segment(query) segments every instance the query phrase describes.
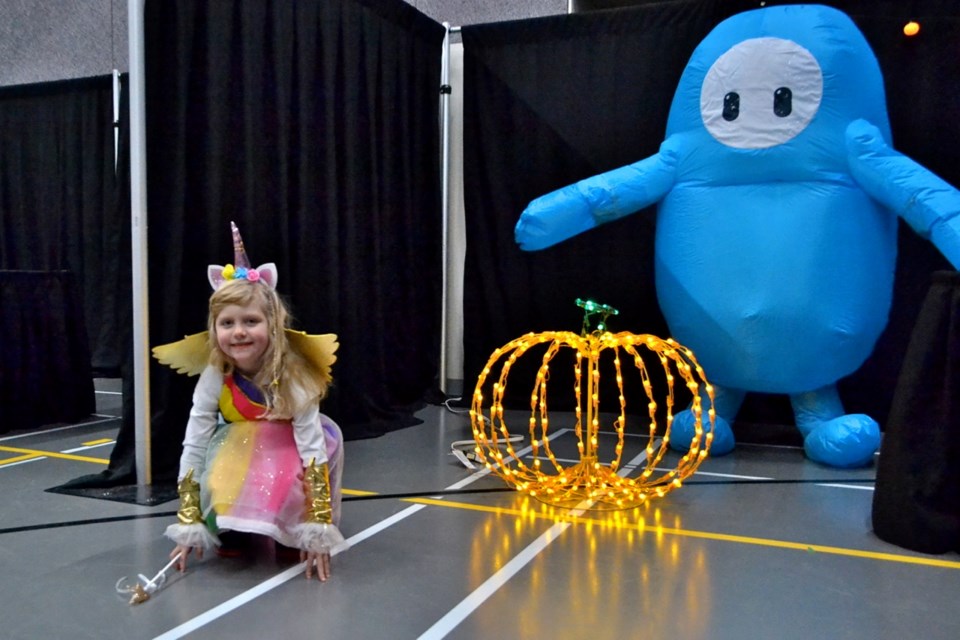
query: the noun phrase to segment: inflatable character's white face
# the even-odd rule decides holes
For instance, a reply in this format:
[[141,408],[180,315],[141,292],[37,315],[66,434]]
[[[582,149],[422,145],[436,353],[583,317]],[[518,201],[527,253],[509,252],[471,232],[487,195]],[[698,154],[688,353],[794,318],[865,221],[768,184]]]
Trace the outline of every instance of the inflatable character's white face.
[[766,149],[789,141],[805,129],[818,111],[823,93],[823,77],[820,65],[808,50],[789,40],[769,37],[744,40],[732,47],[717,59],[707,73],[701,86],[700,101],[701,117],[708,132],[719,142],[736,149]]

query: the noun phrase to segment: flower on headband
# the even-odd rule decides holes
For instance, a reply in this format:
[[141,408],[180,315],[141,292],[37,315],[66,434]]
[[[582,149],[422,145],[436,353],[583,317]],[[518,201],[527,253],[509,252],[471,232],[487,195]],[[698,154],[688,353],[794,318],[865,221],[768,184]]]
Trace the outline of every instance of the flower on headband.
[[230,264],[223,266],[222,277],[225,280],[237,280],[244,279],[255,283],[261,279],[261,275],[257,269],[253,268],[239,267],[235,267]]
[[231,221],[231,228],[233,236],[234,254],[234,263],[223,265],[210,264],[207,268],[207,279],[214,291],[226,282],[239,279],[244,279],[250,282],[260,282],[272,289],[276,289],[277,279],[277,271],[275,263],[264,263],[253,269],[245,252],[239,230]]

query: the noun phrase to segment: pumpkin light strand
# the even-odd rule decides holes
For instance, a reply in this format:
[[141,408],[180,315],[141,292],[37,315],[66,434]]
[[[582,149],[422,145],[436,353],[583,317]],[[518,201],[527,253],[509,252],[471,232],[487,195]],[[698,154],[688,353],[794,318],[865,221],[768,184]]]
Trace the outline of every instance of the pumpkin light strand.
[[[554,506],[573,507],[590,500],[593,509],[624,509],[636,507],[653,498],[658,498],[681,486],[707,456],[712,439],[715,414],[712,408],[714,392],[691,351],[671,339],[662,339],[652,335],[585,330],[581,335],[565,331],[530,333],[514,340],[494,351],[480,375],[473,395],[470,413],[477,457],[492,471],[519,490]],[[564,349],[573,349],[576,354],[574,369],[575,432],[580,461],[567,468],[555,456],[549,437],[550,424],[547,404],[550,363]],[[517,361],[531,349],[540,345],[546,345],[531,393],[528,429],[532,454],[532,467],[514,449],[504,417],[503,403],[510,373]],[[648,439],[644,466],[637,477],[622,477],[616,473],[622,463],[627,417],[627,400],[624,393],[621,354],[638,369],[647,399]],[[657,471],[668,451],[675,399],[673,390],[678,373],[693,397],[691,408],[695,421],[695,433],[688,450],[673,469]],[[612,351],[620,411],[612,424],[617,440],[611,459],[602,461],[598,435],[600,428],[600,357],[603,351]],[[667,389],[664,405],[667,421],[661,438],[657,437],[657,412],[650,372],[640,352],[641,347],[655,354],[662,368]],[[499,362],[501,367],[492,388],[490,406],[485,411],[483,389]],[[704,431],[701,386],[709,399],[711,407],[707,414],[711,428]],[[541,464],[544,457],[550,465]]]

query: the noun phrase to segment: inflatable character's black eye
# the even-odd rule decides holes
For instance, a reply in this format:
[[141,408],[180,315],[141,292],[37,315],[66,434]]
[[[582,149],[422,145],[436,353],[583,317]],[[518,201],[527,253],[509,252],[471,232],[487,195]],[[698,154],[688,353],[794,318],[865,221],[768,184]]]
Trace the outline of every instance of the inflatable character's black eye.
[[787,117],[792,111],[792,91],[786,87],[779,87],[774,93],[773,109],[776,116],[781,117]]
[[740,97],[738,93],[734,92],[729,92],[724,96],[722,118],[727,121],[733,121],[739,116],[740,104]]

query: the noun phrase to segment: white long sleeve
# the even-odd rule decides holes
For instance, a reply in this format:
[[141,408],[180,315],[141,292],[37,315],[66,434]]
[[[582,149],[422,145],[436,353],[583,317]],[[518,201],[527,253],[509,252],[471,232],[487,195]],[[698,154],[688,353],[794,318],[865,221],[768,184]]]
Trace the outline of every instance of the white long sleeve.
[[179,469],[178,481],[192,468],[196,478],[200,478],[205,468],[206,452],[218,422],[219,398],[223,383],[223,375],[214,367],[208,366],[201,374],[193,394],[193,403],[186,429]]
[[293,420],[294,436],[303,467],[307,467],[311,460],[315,460],[316,464],[321,464],[328,461],[328,455],[318,402],[311,402],[306,409],[294,416]]

